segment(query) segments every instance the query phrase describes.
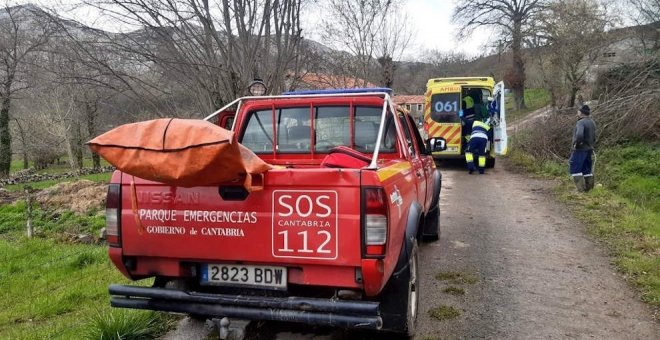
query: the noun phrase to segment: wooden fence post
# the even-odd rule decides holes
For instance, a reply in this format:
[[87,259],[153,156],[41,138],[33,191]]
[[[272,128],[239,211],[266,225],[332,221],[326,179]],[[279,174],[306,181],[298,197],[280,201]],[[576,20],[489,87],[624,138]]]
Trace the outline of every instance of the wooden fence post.
[[33,188],[28,185],[24,185],[24,190],[26,195],[27,217],[27,235],[28,239],[33,237],[32,215],[32,189]]

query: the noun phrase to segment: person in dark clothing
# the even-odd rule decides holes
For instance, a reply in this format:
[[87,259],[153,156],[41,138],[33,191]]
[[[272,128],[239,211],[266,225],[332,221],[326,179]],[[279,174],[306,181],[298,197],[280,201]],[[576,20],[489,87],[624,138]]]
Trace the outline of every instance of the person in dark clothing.
[[[475,119],[472,127],[471,134],[465,154],[465,157],[468,169],[468,173],[471,174],[477,169],[481,175],[485,173],[488,137],[490,129],[490,125]],[[477,166],[475,166],[475,155],[477,158]]]
[[595,124],[590,117],[590,107],[584,104],[577,112],[578,120],[573,132],[572,143],[572,153],[569,162],[569,171],[572,177],[578,191],[585,192],[594,188],[594,181],[592,165],[592,159],[596,128]]

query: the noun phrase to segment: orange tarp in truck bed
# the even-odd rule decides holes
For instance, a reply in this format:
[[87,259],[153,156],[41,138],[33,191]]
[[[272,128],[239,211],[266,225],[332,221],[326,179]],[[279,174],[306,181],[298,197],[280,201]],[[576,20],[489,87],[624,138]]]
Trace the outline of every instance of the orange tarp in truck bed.
[[214,185],[242,179],[247,190],[252,189],[251,177],[272,169],[272,166],[264,162],[251,151],[237,142],[234,133],[209,122],[201,120],[166,118],[122,125],[95,138],[87,143],[91,150],[98,154],[122,172],[138,177],[177,186],[190,187],[197,186]]

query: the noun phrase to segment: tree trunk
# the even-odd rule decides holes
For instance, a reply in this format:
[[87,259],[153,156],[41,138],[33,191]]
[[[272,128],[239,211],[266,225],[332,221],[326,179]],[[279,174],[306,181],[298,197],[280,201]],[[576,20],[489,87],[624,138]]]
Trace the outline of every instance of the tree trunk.
[[10,172],[11,160],[11,137],[9,129],[9,114],[11,102],[11,98],[9,96],[7,91],[7,95],[3,98],[0,110],[0,177],[8,177]]
[[75,123],[74,121],[73,131],[74,135],[73,136],[73,143],[72,147],[75,160],[75,165],[76,169],[83,169],[83,141],[80,124],[77,120]]
[[511,84],[514,96],[516,110],[521,110],[526,108],[524,97],[525,81],[525,67],[521,49],[522,39],[522,18],[514,18],[514,21],[512,35],[512,41],[513,69],[512,67],[514,81]]
[[579,89],[580,88],[572,87],[571,88],[568,103],[567,102],[568,106],[567,107],[571,108],[575,106],[575,104],[577,93]]
[[[96,136],[95,120],[96,112],[96,108],[88,103],[86,103],[85,111],[87,116],[87,130],[89,138],[92,138]],[[92,158],[93,168],[96,169],[100,168],[100,156],[92,151]]]
[[64,138],[65,146],[68,158],[68,162],[71,169],[75,169],[75,158],[72,145],[71,137],[68,132],[66,132]]

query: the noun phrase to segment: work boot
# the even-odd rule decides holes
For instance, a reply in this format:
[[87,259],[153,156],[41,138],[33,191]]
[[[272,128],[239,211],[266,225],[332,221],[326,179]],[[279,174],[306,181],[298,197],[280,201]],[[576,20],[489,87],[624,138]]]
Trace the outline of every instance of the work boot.
[[587,191],[587,192],[593,189],[594,187],[594,179],[593,175],[591,176],[584,176],[585,186],[585,191]]
[[572,176],[574,182],[576,186],[578,192],[585,192],[586,190],[586,186],[585,177],[581,175],[577,175],[579,176]]

